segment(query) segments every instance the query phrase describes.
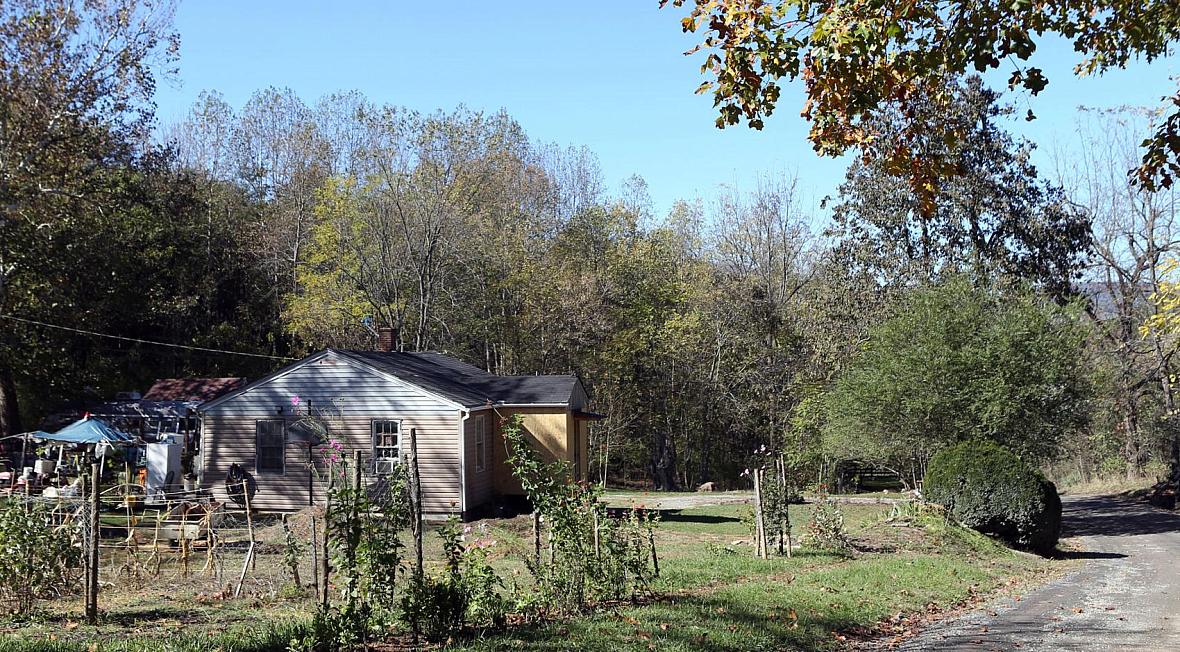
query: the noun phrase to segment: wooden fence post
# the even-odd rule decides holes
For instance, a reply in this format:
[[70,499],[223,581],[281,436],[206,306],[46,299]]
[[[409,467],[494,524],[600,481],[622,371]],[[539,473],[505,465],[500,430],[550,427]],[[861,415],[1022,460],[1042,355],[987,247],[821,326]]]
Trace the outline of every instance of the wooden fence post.
[[84,466],[79,464],[81,481],[80,490],[80,497],[82,501],[82,507],[79,511],[80,525],[82,529],[83,538],[81,542],[82,546],[83,584],[83,594],[84,608],[88,603],[90,592],[90,548],[92,544],[90,532],[91,521],[89,512],[90,506],[90,488],[88,478],[83,470]]
[[[416,563],[414,573],[415,590],[420,594],[424,581],[423,538],[423,517],[421,483],[418,460],[416,428],[411,428],[409,437],[410,451],[409,463],[410,467],[411,503],[413,507],[413,514],[412,525],[415,542]],[[419,609],[415,607],[411,619],[414,646],[418,646],[420,629],[419,616]]]
[[533,515],[533,536],[534,558],[534,572],[539,572],[541,560],[541,515],[539,511],[534,510]]
[[99,588],[98,583],[100,532],[99,505],[99,489],[100,485],[99,464],[92,461],[91,466],[92,480],[90,489],[89,534],[90,543],[87,552],[89,558],[87,566],[88,579],[85,612],[87,623],[96,626],[98,617],[98,596]]
[[321,608],[326,613],[330,605],[330,565],[329,556],[332,504],[332,495],[334,487],[335,469],[329,465],[328,480],[325,495],[324,533],[320,558],[322,582]]
[[[784,455],[780,452],[779,466],[780,464],[780,478],[781,492],[784,500],[783,509],[783,523],[781,529],[785,534],[786,542],[786,556],[791,559],[793,543],[791,531],[789,485],[787,481],[785,459]],[[781,540],[782,536],[780,534],[780,554],[782,546]]]
[[359,540],[359,534],[361,530],[359,510],[360,494],[362,485],[361,450],[354,450],[353,461],[352,493],[349,503],[348,522],[345,546],[346,559],[351,576],[346,580],[355,588],[348,590],[346,610],[350,612],[354,610],[357,597],[355,587],[359,586],[359,572],[356,562],[356,546]]
[[762,469],[754,468],[754,495],[755,517],[755,557],[766,559],[766,546],[764,517],[762,499]]

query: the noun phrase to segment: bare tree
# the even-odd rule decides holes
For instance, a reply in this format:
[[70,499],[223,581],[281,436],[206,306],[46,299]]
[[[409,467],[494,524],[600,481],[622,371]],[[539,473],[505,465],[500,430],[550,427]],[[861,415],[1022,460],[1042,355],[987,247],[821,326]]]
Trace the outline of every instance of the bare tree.
[[[1094,234],[1092,259],[1085,276],[1090,314],[1101,337],[1103,348],[1116,365],[1123,449],[1129,478],[1141,476],[1148,458],[1145,433],[1146,422],[1159,416],[1170,442],[1172,469],[1180,471],[1180,439],[1172,380],[1176,369],[1173,359],[1178,347],[1174,337],[1153,333],[1142,335],[1140,328],[1147,317],[1158,309],[1149,299],[1160,287],[1160,266],[1168,256],[1174,256],[1180,246],[1180,228],[1174,191],[1147,191],[1125,173],[1137,160],[1137,147],[1148,127],[1147,114],[1138,110],[1122,109],[1115,111],[1086,111],[1079,123],[1079,152],[1057,156],[1059,173],[1073,201],[1090,217]],[[1158,395],[1164,407],[1164,415],[1146,413],[1148,395]]]

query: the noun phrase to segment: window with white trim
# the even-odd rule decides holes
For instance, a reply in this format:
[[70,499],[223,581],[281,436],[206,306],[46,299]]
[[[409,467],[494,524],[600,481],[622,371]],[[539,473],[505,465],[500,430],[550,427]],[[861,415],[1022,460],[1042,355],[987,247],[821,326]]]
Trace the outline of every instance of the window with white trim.
[[486,439],[486,435],[485,420],[483,416],[477,416],[474,424],[475,432],[475,463],[477,472],[482,472],[486,470],[487,466],[487,453],[488,447]]
[[391,473],[400,461],[400,422],[389,420],[372,420],[372,429],[374,471],[378,474]]
[[285,470],[286,424],[284,420],[278,419],[260,420],[256,422],[256,446],[255,469],[256,473],[266,473],[283,474]]

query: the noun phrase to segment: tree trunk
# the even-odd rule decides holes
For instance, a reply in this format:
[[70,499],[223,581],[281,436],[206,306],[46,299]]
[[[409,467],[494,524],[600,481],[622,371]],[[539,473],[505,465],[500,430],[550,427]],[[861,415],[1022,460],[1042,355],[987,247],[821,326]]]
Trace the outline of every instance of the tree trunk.
[[1141,448],[1139,438],[1136,407],[1132,405],[1129,408],[1128,413],[1124,418],[1124,456],[1126,460],[1126,480],[1131,481],[1136,480],[1142,476]]
[[676,475],[675,448],[666,431],[656,428],[653,432],[654,441],[650,469],[654,485],[657,490],[668,491],[676,491],[680,487]]
[[0,437],[5,437],[21,433],[21,425],[17,399],[17,392],[15,382],[10,368],[0,361]]

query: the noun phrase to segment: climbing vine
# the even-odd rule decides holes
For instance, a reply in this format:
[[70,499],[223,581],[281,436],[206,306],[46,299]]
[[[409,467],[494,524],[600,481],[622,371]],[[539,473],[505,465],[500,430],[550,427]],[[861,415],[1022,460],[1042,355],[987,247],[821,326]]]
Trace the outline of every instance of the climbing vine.
[[599,601],[632,597],[647,590],[658,564],[652,532],[655,516],[633,509],[626,519],[613,519],[600,499],[601,491],[596,485],[574,481],[568,465],[562,462],[545,463],[528,440],[519,415],[513,415],[502,423],[509,464],[543,523],[545,536],[528,565],[535,579],[534,593],[525,597],[529,608],[557,614],[579,611]]

